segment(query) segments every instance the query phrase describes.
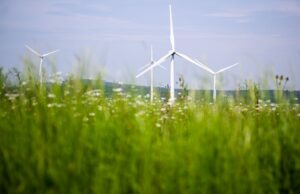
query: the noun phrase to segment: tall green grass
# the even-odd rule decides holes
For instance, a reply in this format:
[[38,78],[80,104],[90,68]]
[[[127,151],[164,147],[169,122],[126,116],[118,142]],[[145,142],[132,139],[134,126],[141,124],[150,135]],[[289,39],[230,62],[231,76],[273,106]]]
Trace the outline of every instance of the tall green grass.
[[[214,104],[204,100],[198,102],[186,100],[177,101],[172,107],[159,99],[151,104],[148,99],[133,92],[124,94],[120,88],[114,90],[114,97],[105,97],[101,81],[96,81],[92,87],[86,86],[74,78],[70,78],[62,87],[59,83],[40,87],[34,80],[28,81],[10,91],[2,84],[0,96],[0,193],[73,193],[97,193],[101,194],[118,193],[141,193],[145,194],[166,193],[240,194],[245,193],[261,194],[292,193],[300,193],[300,109],[298,104],[261,102],[258,104],[219,100]],[[95,86],[100,89],[94,90]]]

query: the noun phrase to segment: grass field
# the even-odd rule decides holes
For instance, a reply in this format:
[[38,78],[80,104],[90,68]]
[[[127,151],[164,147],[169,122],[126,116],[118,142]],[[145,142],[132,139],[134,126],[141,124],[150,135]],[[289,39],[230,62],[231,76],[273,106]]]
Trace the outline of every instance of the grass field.
[[[220,99],[214,104],[208,100],[196,101],[187,99],[178,100],[172,107],[160,99],[150,104],[148,99],[134,91],[125,93],[119,88],[115,88],[112,97],[103,96],[104,90],[101,80],[95,82],[93,87],[85,86],[74,79],[66,82],[64,87],[54,84],[47,88],[41,87],[33,81],[24,82],[18,87],[9,90],[1,82],[0,100],[0,193],[79,193],[97,193],[101,194],[118,193],[139,193],[146,194],[171,193],[236,194],[251,193],[255,194],[300,193],[300,109],[299,105],[280,98],[276,103],[261,100],[257,103],[253,101],[226,100]],[[96,85],[99,90],[92,90]]]

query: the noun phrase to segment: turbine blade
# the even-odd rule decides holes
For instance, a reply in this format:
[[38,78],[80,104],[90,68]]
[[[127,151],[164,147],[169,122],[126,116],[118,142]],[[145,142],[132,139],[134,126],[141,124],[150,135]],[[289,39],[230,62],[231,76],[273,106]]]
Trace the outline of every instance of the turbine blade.
[[195,61],[203,66],[203,68],[207,71],[212,74],[216,74],[216,72],[203,63],[196,59]]
[[[149,63],[138,69],[140,70],[137,71],[140,71],[151,65],[155,63],[155,61],[152,62],[154,63]],[[165,67],[159,64],[158,67],[163,68],[161,69],[167,70]]]
[[144,74],[148,71],[164,62],[167,58],[171,56],[172,54],[170,51],[168,54],[162,57],[156,62],[154,63],[143,71],[136,76],[136,78],[137,78]]
[[173,24],[172,11],[172,7],[170,3],[169,7],[170,17],[170,39],[172,50],[175,50],[175,42],[174,33]]
[[140,71],[145,68],[151,65],[152,64],[154,63],[149,63],[139,68],[138,71]]
[[160,65],[159,66],[159,67],[165,70],[167,70],[164,66]]
[[186,60],[199,67],[213,74],[215,73],[215,72],[206,66],[199,62],[197,62],[186,55],[176,52],[176,54]]
[[59,51],[60,50],[56,50],[42,55],[44,57],[50,55]]
[[239,64],[240,63],[236,63],[232,65],[219,70],[220,71],[218,71],[215,73],[220,73],[225,71],[229,69],[234,67],[235,66]]
[[40,54],[36,51],[27,45],[25,45],[26,48],[36,55],[40,57],[42,55]]
[[195,60],[195,61],[205,67],[205,71],[206,70],[213,74],[216,74],[216,72],[210,68],[205,64],[196,59]]

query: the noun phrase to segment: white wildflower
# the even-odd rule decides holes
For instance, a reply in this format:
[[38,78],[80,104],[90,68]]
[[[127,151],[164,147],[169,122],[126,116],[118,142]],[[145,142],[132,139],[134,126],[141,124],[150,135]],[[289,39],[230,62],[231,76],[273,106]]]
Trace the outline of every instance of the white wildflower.
[[246,108],[242,108],[242,110],[240,111],[245,112],[249,110]]
[[96,113],[93,112],[89,113],[90,118],[91,117],[94,117],[96,115],[94,114]]
[[137,99],[136,104],[142,106],[140,105],[144,105],[144,102],[139,100],[138,101]]
[[156,123],[155,125],[158,129],[159,127],[160,129],[161,125],[160,123]]
[[165,112],[166,110],[167,109],[163,107],[162,109],[161,107],[161,112]]
[[144,111],[140,111],[134,115],[137,117],[144,115],[146,113]]
[[19,94],[8,93],[4,95],[11,101],[14,101],[19,95]]
[[55,106],[58,108],[65,107],[65,104],[57,103],[55,103]]
[[260,111],[262,108],[263,107],[259,106],[255,108],[257,111]]
[[88,117],[84,117],[83,120],[84,122],[88,122],[89,121]]
[[101,95],[101,91],[98,89],[94,90],[92,90],[87,92],[86,94],[93,97],[99,97]]
[[113,92],[115,92],[119,93],[123,91],[123,89],[121,88],[115,88],[114,87]]
[[98,107],[98,111],[102,111],[103,109],[103,107],[99,105]]
[[49,95],[48,93],[48,98],[55,98],[56,96],[54,94],[50,93]]
[[163,119],[166,120],[169,118],[167,115],[162,116]]
[[170,100],[166,103],[170,106],[172,106],[174,104],[174,100],[172,101]]

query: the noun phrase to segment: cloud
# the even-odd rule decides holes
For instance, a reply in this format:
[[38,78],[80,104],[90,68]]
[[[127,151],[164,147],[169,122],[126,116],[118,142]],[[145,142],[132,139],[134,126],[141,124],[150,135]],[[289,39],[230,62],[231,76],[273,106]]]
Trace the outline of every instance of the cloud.
[[[210,17],[227,18],[239,18],[239,19],[243,18],[250,17],[250,16],[258,13],[273,12],[281,14],[285,14],[300,17],[300,3],[296,1],[291,0],[288,0],[284,1],[274,1],[272,4],[270,3],[265,4],[261,3],[248,5],[248,7],[246,8],[242,6],[229,9],[225,9],[221,11],[204,14],[204,16]],[[248,20],[237,20],[243,23],[250,21]]]
[[229,18],[238,18],[245,17],[246,15],[242,13],[226,12],[217,12],[213,13],[205,14],[204,16],[212,17],[216,17]]
[[43,33],[53,33],[76,34],[84,33],[89,34],[93,34],[97,32],[105,32],[121,30],[135,29],[137,25],[134,23],[124,19],[101,14],[110,10],[109,6],[105,6],[100,4],[91,3],[89,4],[85,3],[83,4],[78,1],[71,2],[65,1],[67,2],[43,1],[30,1],[26,2],[11,0],[18,2],[7,7],[6,12],[0,19],[0,25],[2,29],[15,31],[19,30]]
[[54,15],[58,14],[58,15],[62,14],[69,15],[83,14],[88,15],[101,15],[105,13],[109,13],[112,9],[110,6],[102,4],[98,2],[94,2],[90,1],[89,3],[82,3],[78,1],[74,1],[70,2],[55,2],[51,4],[51,11],[48,11],[49,14],[54,14]]

